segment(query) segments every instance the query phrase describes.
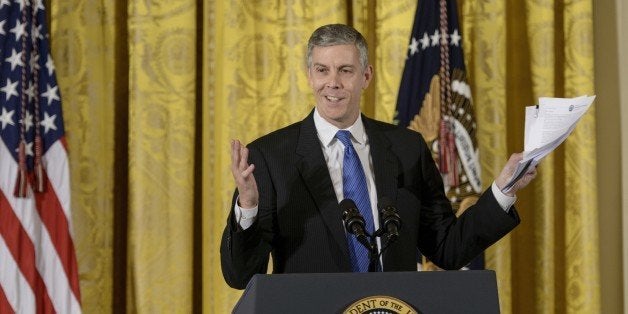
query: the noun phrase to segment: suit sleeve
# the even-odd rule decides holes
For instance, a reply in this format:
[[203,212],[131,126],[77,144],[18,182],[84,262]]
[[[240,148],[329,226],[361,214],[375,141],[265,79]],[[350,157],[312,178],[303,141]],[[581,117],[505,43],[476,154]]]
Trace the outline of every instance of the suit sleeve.
[[258,150],[250,147],[249,162],[255,165],[254,174],[260,194],[259,208],[257,218],[253,225],[244,231],[236,221],[233,208],[239,191],[235,191],[225,229],[224,229],[220,248],[222,272],[226,282],[233,288],[244,289],[253,275],[266,273],[268,267],[269,255],[272,249],[274,212],[268,204],[272,204],[273,194],[269,192],[272,187],[266,164]]
[[445,194],[441,176],[432,158],[427,145],[423,143],[421,158],[421,172],[419,185],[424,187],[420,189],[421,201],[419,233],[419,250],[438,266],[445,269],[459,269],[466,265],[474,258],[517,226],[520,220],[514,206],[507,212],[502,209],[489,188],[481,195],[476,204],[470,207],[458,218],[454,214],[449,200]]

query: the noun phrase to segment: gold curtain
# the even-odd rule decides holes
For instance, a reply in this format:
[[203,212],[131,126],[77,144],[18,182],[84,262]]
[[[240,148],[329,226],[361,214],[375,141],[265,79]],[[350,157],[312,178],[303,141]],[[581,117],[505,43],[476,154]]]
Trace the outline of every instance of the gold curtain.
[[[52,49],[62,94],[71,164],[74,229],[85,312],[230,312],[241,293],[227,287],[221,275],[218,248],[234,186],[230,175],[229,140],[235,138],[248,142],[275,129],[301,119],[313,107],[304,67],[305,42],[313,29],[325,23],[351,23],[367,37],[376,76],[364,99],[363,112],[383,121],[391,121],[417,0],[385,1],[368,0],[258,1],[101,1],[71,0],[49,3]],[[590,1],[536,0],[517,1],[493,0],[481,1],[459,0],[466,61],[476,109],[484,185],[489,186],[510,153],[522,150],[523,106],[534,104],[539,96],[569,97],[593,93],[592,16]],[[487,252],[487,266],[497,271],[502,313],[599,313],[600,303],[595,167],[595,114],[590,112],[560,149],[542,163],[538,179],[520,195],[516,205],[522,215],[522,225]]]
[[79,276],[83,309],[86,313],[108,311],[112,308],[113,296],[114,232],[114,222],[116,146],[120,144],[115,142],[116,124],[116,101],[115,76],[119,62],[116,58],[116,42],[124,40],[117,37],[115,23],[115,7],[113,2],[89,3],[85,1],[57,1],[52,5],[47,1],[50,19],[51,48],[61,94],[66,134],[69,150],[71,182],[71,198],[75,247],[79,264]]
[[[462,6],[465,51],[477,113],[479,142],[484,181],[497,175],[507,155],[523,148],[524,106],[536,104],[540,96],[573,97],[593,93],[593,35],[591,1],[561,1],[557,0],[513,1],[490,0],[486,1],[463,1]],[[487,251],[487,267],[497,271],[502,312],[565,313],[600,313],[600,280],[599,276],[595,144],[595,108],[593,107],[566,142],[540,165],[538,178],[518,196],[517,206],[522,216],[522,226]]]

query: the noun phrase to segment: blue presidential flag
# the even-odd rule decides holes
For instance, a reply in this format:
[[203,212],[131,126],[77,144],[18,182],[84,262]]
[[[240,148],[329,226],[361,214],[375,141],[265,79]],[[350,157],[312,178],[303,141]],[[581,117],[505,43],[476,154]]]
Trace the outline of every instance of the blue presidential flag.
[[[476,202],[482,189],[478,148],[476,136],[476,121],[472,103],[471,90],[467,82],[462,47],[462,34],[459,26],[456,0],[422,0],[418,2],[397,101],[394,123],[412,129],[421,133],[430,147],[434,158],[442,175],[447,194],[457,215]],[[483,268],[482,258],[472,263],[474,268]]]

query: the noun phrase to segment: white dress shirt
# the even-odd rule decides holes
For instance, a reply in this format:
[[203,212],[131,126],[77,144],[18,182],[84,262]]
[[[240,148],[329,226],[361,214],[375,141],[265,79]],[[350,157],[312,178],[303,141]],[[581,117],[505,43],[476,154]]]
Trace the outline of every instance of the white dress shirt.
[[[335,137],[337,133],[340,129],[323,119],[316,109],[314,115],[314,121],[317,133],[326,162],[338,202],[345,199],[343,191],[343,170],[344,152],[345,148],[341,141]],[[379,213],[377,205],[377,193],[374,178],[374,172],[372,159],[370,153],[370,146],[361,117],[360,115],[353,125],[345,129],[351,133],[351,141],[354,148],[358,155],[365,175],[370,202],[374,226],[374,230],[379,230]],[[381,240],[378,236],[376,239],[378,251],[381,249]],[[380,263],[382,263],[381,256],[380,257]]]

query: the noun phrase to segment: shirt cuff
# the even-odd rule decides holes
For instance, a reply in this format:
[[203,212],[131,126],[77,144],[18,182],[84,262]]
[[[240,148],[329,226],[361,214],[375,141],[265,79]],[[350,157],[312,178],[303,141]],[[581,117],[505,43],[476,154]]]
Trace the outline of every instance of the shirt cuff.
[[495,182],[493,182],[491,186],[492,191],[497,201],[500,206],[504,211],[509,212],[509,211],[511,207],[515,202],[517,198],[516,196],[512,196],[512,197],[505,194],[498,188]]
[[236,221],[240,226],[244,230],[248,229],[255,221],[257,216],[258,210],[258,205],[250,209],[245,209],[241,208],[238,204],[239,196],[236,200],[234,207],[234,212]]

